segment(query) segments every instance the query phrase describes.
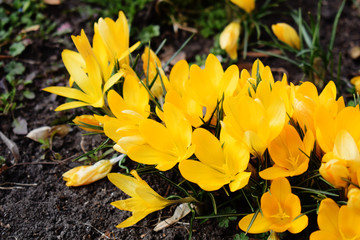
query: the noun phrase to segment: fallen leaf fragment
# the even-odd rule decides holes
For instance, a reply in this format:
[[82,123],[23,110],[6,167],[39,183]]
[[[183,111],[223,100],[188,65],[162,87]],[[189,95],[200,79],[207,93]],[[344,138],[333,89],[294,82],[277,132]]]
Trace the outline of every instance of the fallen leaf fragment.
[[27,121],[24,119],[20,117],[17,118],[12,122],[13,132],[18,135],[23,135],[27,134],[28,131],[27,126]]
[[40,29],[40,25],[38,23],[37,25],[33,25],[28,27],[21,30],[20,33],[25,33],[29,32],[38,31]]
[[31,139],[37,142],[41,141],[42,140],[48,139],[51,133],[51,127],[47,126],[43,126],[32,130],[26,135],[26,137]]
[[12,164],[16,164],[19,160],[20,158],[19,150],[17,146],[13,141],[8,138],[0,131],[0,139],[2,140],[12,153],[14,158],[14,161],[11,161]]
[[157,224],[153,230],[155,231],[159,231],[177,222],[191,212],[191,207],[190,209],[189,203],[182,203],[176,208],[174,213],[173,216]]

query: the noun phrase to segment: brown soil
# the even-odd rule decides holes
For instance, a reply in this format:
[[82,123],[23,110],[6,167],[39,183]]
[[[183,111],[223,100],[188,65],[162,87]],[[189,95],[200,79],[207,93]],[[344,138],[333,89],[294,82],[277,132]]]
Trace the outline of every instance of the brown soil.
[[[82,163],[71,161],[83,152],[82,146],[88,151],[97,147],[104,139],[97,135],[83,136],[83,131],[74,126],[69,134],[62,138],[55,137],[51,150],[42,150],[40,144],[20,135],[14,134],[11,124],[14,118],[20,117],[26,120],[28,129],[32,130],[38,127],[54,125],[60,122],[69,122],[79,111],[53,112],[54,108],[63,103],[65,99],[40,91],[47,86],[61,84],[65,85],[67,81],[67,73],[61,62],[61,51],[65,48],[72,48],[69,35],[48,40],[33,40],[32,44],[18,60],[23,61],[27,68],[25,78],[31,74],[36,74],[31,87],[37,97],[31,101],[24,101],[24,106],[16,110],[10,115],[0,115],[1,132],[16,144],[20,153],[19,161],[15,163],[13,155],[3,141],[0,141],[0,155],[6,158],[6,164],[0,172],[0,239],[187,239],[189,235],[190,215],[177,224],[158,232],[151,231],[153,227],[159,220],[172,215],[174,207],[168,207],[162,211],[151,214],[135,226],[124,229],[116,229],[116,225],[130,216],[130,213],[124,212],[112,207],[110,203],[117,200],[127,198],[126,195],[105,179],[84,187],[72,188],[66,187],[62,177],[63,172]],[[352,1],[348,1],[341,18],[335,43],[335,56],[342,52],[342,76],[346,81],[360,72],[360,63],[350,58],[348,52],[352,46],[360,45],[360,19],[358,9],[353,8]],[[193,239],[232,239],[239,231],[237,227],[238,220],[231,221],[228,228],[220,228],[216,220],[209,220],[204,223],[196,219],[193,226]],[[59,6],[47,7],[47,15],[60,25],[66,22],[70,23],[74,34],[78,34],[88,19],[69,10],[81,3],[64,3]],[[329,0],[324,2],[322,28],[323,42],[327,41],[339,1]],[[290,81],[299,81],[302,72],[297,68],[275,58],[261,58],[262,61],[273,69],[279,69],[279,76],[286,70]],[[207,54],[212,44],[213,39],[204,39],[196,35],[184,50],[188,60],[194,59],[194,54]],[[143,175],[144,179],[160,194],[166,196],[174,192],[174,188],[158,176]],[[190,34],[180,30],[179,34],[175,36],[170,28],[166,27],[161,37],[154,41],[154,45],[164,37],[168,38],[167,47],[173,46],[177,48]],[[298,0],[288,4],[293,8],[303,7],[304,11],[316,12],[316,1]],[[268,20],[269,25],[284,17],[271,16]],[[61,154],[61,160],[55,160],[55,153]],[[120,168],[114,167],[113,172],[124,172]],[[250,57],[241,66],[253,61]],[[129,169],[133,168],[134,163],[128,162]],[[85,30],[90,37],[91,30]],[[95,16],[93,22],[100,16]],[[286,9],[288,5],[281,8]]]

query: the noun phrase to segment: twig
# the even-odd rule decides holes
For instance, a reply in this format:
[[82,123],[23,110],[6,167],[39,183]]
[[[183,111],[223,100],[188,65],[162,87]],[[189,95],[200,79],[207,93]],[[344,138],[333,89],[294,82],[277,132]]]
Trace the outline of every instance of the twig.
[[83,224],[91,227],[96,231],[102,235],[100,236],[107,238],[107,239],[111,239],[111,238],[107,236],[99,230],[90,224],[86,223],[83,223]]

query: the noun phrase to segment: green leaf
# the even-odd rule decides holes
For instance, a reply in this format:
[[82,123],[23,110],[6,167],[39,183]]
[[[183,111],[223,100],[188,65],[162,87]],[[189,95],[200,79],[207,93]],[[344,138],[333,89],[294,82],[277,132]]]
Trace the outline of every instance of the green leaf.
[[[227,216],[225,217],[221,217],[217,219],[219,227],[228,228],[229,226],[229,222],[232,221],[236,220],[237,217],[233,216]],[[224,208],[226,209],[221,209],[219,212],[220,215],[232,214],[236,213],[236,210],[229,207]]]
[[35,99],[35,93],[28,90],[25,90],[23,93],[24,97],[28,99]]
[[10,62],[10,63],[6,65],[4,70],[10,75],[15,76],[15,75],[19,75],[23,74],[25,70],[25,66],[21,63],[13,61]]
[[141,42],[148,42],[154,37],[160,36],[160,27],[157,25],[150,25],[148,26],[143,28],[139,34],[138,37]]
[[237,234],[235,235],[233,240],[249,240],[249,237],[244,233],[240,233],[242,234]]
[[16,42],[14,43],[10,46],[9,51],[10,55],[14,57],[20,55],[25,49],[25,45],[21,42]]

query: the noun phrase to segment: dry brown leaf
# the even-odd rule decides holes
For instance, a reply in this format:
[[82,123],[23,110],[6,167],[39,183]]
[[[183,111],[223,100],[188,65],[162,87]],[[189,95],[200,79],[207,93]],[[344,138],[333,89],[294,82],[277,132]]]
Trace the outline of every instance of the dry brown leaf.
[[61,4],[61,0],[44,0],[44,3],[50,5],[57,5]]
[[21,33],[25,33],[29,32],[38,31],[40,29],[40,25],[36,24],[38,25],[34,25],[21,30],[20,34]]
[[191,212],[191,210],[189,206],[189,203],[182,203],[176,208],[174,213],[172,217],[168,218],[165,220],[157,224],[153,230],[155,231],[159,231],[177,222]]

